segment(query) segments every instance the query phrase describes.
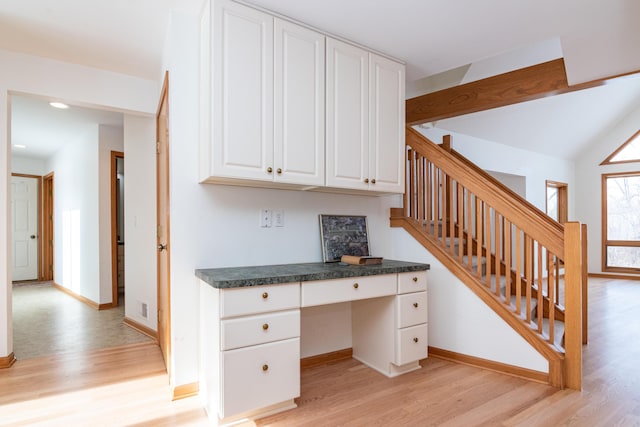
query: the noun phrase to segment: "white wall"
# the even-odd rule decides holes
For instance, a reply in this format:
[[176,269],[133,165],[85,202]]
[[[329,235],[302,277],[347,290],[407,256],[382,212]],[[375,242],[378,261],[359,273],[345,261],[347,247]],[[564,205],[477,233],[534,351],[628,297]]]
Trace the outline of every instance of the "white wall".
[[526,177],[526,199],[544,212],[546,200],[546,180],[568,183],[569,215],[569,221],[576,219],[575,198],[575,178],[574,163],[571,161],[553,157],[531,151],[515,148],[498,143],[451,132],[440,128],[423,129],[416,126],[416,129],[435,143],[441,144],[443,135],[451,134],[452,138],[452,147],[483,169],[498,172],[522,176]]
[[111,199],[111,151],[124,151],[123,128],[119,127],[99,125],[99,142],[97,165],[93,172],[98,174],[98,209],[97,213],[99,228],[98,243],[99,251],[94,256],[99,256],[99,282],[99,295],[98,300],[93,300],[101,304],[112,302],[112,239],[111,230],[112,222]]
[[0,192],[0,358],[9,355],[12,351],[11,294],[10,242],[9,231],[10,219],[9,215],[10,201],[9,177],[11,172],[11,156],[9,140],[10,127],[9,110],[11,92],[40,95],[64,100],[70,103],[96,107],[104,107],[121,111],[137,112],[155,114],[160,86],[159,81],[151,81],[138,78],[33,56],[0,50],[0,67],[2,74],[0,81],[0,137],[0,189],[5,190]]
[[97,125],[86,132],[83,137],[64,146],[48,160],[47,169],[54,172],[54,282],[95,302],[99,302],[100,264],[99,259],[98,176],[97,172],[99,137]]
[[[155,121],[153,117],[124,115],[124,146],[125,158],[124,162],[125,172],[124,189],[125,225],[125,316],[153,330],[157,330],[157,321],[156,214],[156,168]],[[140,303],[148,303],[148,318],[142,317]]]
[[25,157],[21,157],[13,155],[11,159],[12,172],[17,173],[33,175],[42,176],[47,174],[48,172],[45,165],[45,160],[41,159],[31,158]]
[[577,219],[583,223],[587,224],[588,240],[588,272],[593,273],[602,273],[602,203],[601,174],[606,173],[640,171],[640,162],[600,166],[600,163],[638,131],[640,120],[640,107],[622,119],[611,128],[606,131],[599,137],[595,139],[596,143],[590,145],[576,160],[576,181]]

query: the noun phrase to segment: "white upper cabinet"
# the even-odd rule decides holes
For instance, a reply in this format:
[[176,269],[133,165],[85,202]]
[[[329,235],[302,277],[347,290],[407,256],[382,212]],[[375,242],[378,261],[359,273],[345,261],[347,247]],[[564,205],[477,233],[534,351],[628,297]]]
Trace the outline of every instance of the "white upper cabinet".
[[325,78],[325,39],[324,35],[287,21],[275,18],[275,42],[274,61],[275,65],[274,118],[274,161],[275,181],[279,182],[317,186],[324,186],[324,150]]
[[370,124],[369,177],[372,190],[384,192],[404,193],[405,129],[405,66],[375,54],[371,53],[369,57],[369,118]]
[[229,1],[217,1],[213,3],[212,36],[212,87],[211,94],[212,116],[210,160],[210,169],[206,175],[224,178],[242,178],[256,180],[273,180],[272,175],[266,170],[273,162],[273,16]]
[[327,185],[333,187],[389,193],[402,193],[404,189],[404,124],[405,118],[404,83],[404,65],[340,41],[327,39]]
[[328,38],[327,43],[327,82],[326,147],[327,171],[326,184],[331,187],[368,190],[369,163],[368,159],[369,143],[369,119],[368,115],[369,91],[368,52],[352,45]]
[[205,3],[201,24],[200,105],[200,181],[245,185],[289,188],[354,190],[358,192],[403,193],[404,178],[404,66],[356,46],[332,39],[317,31],[230,0],[216,0]]

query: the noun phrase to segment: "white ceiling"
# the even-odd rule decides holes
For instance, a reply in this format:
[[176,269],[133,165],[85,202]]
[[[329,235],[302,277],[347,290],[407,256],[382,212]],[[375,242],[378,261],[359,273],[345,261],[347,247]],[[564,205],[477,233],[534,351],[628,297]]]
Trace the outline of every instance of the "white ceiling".
[[[59,109],[51,107],[46,99],[34,97],[13,95],[11,99],[11,142],[13,155],[25,157],[46,159],[56,152],[63,144],[74,143],[88,132],[96,132],[96,126],[100,124],[123,127],[123,114],[109,111],[76,106],[71,106],[67,109]],[[18,148],[14,145],[25,145],[27,148]]]
[[[406,61],[408,82],[553,39],[559,40],[571,84],[640,69],[640,27],[636,22],[640,12],[640,1],[633,0],[409,0],[249,0],[250,2]],[[204,0],[2,0],[0,4],[0,49],[12,50],[156,80],[161,78],[162,57],[171,10],[195,14],[200,8]],[[542,151],[561,144],[565,148],[563,156],[571,157],[580,146],[605,130],[615,119],[612,113],[621,114],[638,102],[637,82],[624,89],[602,88],[593,91],[593,99],[585,94],[565,94],[554,102],[548,99],[441,122],[437,125],[482,138]],[[19,109],[13,113],[17,123],[12,130],[14,138],[29,135],[34,141],[39,119],[31,112],[28,119],[21,118]],[[31,128],[20,130],[20,122]]]

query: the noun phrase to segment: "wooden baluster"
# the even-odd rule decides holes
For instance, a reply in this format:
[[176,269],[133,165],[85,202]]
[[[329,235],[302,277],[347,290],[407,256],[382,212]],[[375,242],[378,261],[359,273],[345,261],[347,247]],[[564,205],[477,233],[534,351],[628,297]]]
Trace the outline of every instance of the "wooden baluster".
[[542,264],[543,256],[543,250],[542,246],[539,242],[535,242],[535,246],[537,247],[537,280],[537,316],[538,332],[541,333],[543,332],[544,306],[544,297],[543,286],[544,288],[543,279],[543,262]]
[[491,261],[492,249],[491,245],[492,241],[491,222],[491,212],[492,208],[485,202],[485,220],[484,218],[485,226],[485,248],[486,262],[486,285],[489,289],[491,286],[491,278],[493,265]]
[[472,204],[472,194],[470,190],[467,190],[467,224],[466,228],[467,232],[467,240],[466,242],[467,246],[467,252],[466,250],[468,268],[471,272],[472,268],[472,259],[473,227],[473,214],[474,210]]
[[515,261],[516,269],[516,311],[521,317],[521,307],[522,285],[522,264],[523,256],[521,236],[521,231],[515,226],[516,238],[516,257]]
[[442,245],[446,247],[447,230],[446,226],[447,222],[447,192],[447,179],[444,171],[440,168],[440,181],[441,189],[440,187],[441,207],[441,220],[440,224],[441,230],[441,241]]
[[476,207],[476,250],[477,264],[476,268],[477,272],[477,275],[480,279],[482,276],[482,264],[481,260],[482,256],[482,245],[483,223],[482,225],[483,217],[483,209],[482,202],[476,195],[475,199]]
[[548,274],[548,289],[549,311],[549,339],[550,343],[555,344],[555,305],[554,301],[556,300],[555,288],[556,278],[556,269],[555,256],[549,252],[547,252]]
[[405,192],[403,200],[405,216],[413,219],[412,213],[411,206],[413,191],[412,193],[413,171],[413,151],[410,146],[406,146],[406,167],[405,188]]
[[425,202],[424,197],[425,191],[424,184],[425,186],[424,177],[424,170],[426,166],[426,159],[420,155],[419,161],[416,166],[417,184],[417,207],[416,217],[421,227],[424,227],[424,210]]
[[455,191],[457,191],[457,183],[449,177],[448,180],[448,190],[449,195],[448,197],[449,213],[448,217],[449,225],[449,237],[450,253],[452,256],[455,255],[454,240],[456,236],[455,229],[455,225],[456,221],[454,221],[455,217],[455,205],[454,200],[458,200],[455,196]]
[[532,257],[534,256],[532,248],[532,241],[530,236],[525,233],[525,270],[526,292],[526,319],[527,323],[531,323],[531,298],[533,282],[533,266]]
[[439,237],[439,223],[438,225],[439,219],[439,190],[440,186],[439,181],[439,173],[438,169],[434,165],[433,178],[433,197],[434,201],[433,203],[434,207],[433,218],[433,225],[434,235],[437,240]]
[[425,208],[426,212],[425,219],[425,226],[428,234],[432,234],[431,230],[432,218],[433,203],[432,198],[433,188],[434,184],[432,178],[432,170],[434,169],[434,165],[430,162],[427,162],[424,172],[425,180],[426,195],[425,200],[426,205]]
[[504,219],[504,232],[505,248],[504,252],[505,262],[505,277],[506,281],[505,286],[505,299],[507,304],[510,304],[511,294],[511,272],[512,268],[511,255],[511,226],[510,222],[506,219]]
[[500,217],[499,213],[494,210],[495,232],[495,271],[496,289],[495,293],[498,298],[501,294],[500,290],[501,280],[501,267],[500,269],[502,259],[501,250],[502,242],[501,237]]
[[458,260],[461,265],[463,262],[464,240],[464,219],[465,215],[464,200],[464,195],[465,189],[457,182],[457,220],[458,242]]

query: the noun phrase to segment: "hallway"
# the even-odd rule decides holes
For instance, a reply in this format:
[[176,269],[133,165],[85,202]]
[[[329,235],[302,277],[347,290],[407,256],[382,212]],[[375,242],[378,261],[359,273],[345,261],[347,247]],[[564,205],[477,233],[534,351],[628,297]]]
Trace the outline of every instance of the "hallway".
[[52,286],[52,282],[39,282],[31,284],[13,284],[13,336],[15,357],[19,360],[65,353],[86,351],[152,341],[149,337],[123,324],[124,310],[124,299],[120,298],[119,307],[99,311],[90,307]]

